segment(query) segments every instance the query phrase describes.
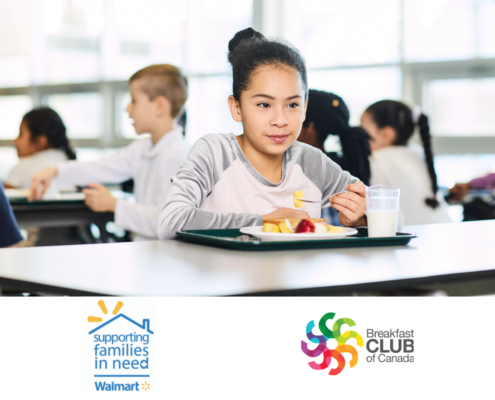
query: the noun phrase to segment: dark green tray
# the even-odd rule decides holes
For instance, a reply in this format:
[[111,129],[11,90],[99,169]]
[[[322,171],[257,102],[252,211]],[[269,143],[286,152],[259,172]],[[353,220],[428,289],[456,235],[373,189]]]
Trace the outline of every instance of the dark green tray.
[[73,200],[50,200],[28,201],[27,198],[10,198],[9,201],[12,206],[40,206],[53,205],[76,204],[83,204],[85,203],[83,199]]
[[329,248],[364,247],[379,246],[398,246],[407,245],[411,239],[418,237],[414,234],[397,232],[397,236],[384,238],[369,238],[367,232],[367,228],[358,228],[358,234],[340,239],[326,240],[283,241],[262,241],[255,239],[247,241],[233,239],[243,234],[237,229],[207,230],[189,230],[176,233],[183,237],[185,241],[200,244],[231,249],[251,251],[281,250],[302,249]]

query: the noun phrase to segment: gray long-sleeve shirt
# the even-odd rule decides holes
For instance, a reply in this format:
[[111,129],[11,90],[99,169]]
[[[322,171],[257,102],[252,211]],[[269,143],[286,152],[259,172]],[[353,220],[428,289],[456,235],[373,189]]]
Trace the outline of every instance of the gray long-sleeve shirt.
[[281,181],[276,184],[270,182],[257,172],[244,155],[234,134],[211,134],[203,137],[196,142],[178,173],[173,179],[164,203],[158,218],[157,233],[160,239],[173,239],[177,231],[192,229],[221,229],[238,228],[255,225],[261,225],[262,216],[283,207],[294,208],[294,191],[302,191],[307,199],[325,199],[322,203],[311,204],[305,203],[304,211],[308,212],[311,218],[321,218],[321,206],[328,203],[328,198],[331,194],[345,190],[347,184],[358,182],[357,178],[344,171],[321,151],[313,147],[296,141],[287,150],[284,155]]

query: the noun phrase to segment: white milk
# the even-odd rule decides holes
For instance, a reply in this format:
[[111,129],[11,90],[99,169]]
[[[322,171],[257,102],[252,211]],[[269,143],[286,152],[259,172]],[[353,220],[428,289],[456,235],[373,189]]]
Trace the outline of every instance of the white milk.
[[368,224],[368,237],[387,237],[396,236],[397,218],[397,211],[368,211],[366,212]]

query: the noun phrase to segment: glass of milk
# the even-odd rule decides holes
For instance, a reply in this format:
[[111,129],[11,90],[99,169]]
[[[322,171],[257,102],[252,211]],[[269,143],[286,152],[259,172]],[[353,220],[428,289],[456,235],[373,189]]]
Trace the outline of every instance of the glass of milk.
[[366,188],[366,211],[368,227],[368,237],[387,237],[396,236],[400,193],[400,189]]

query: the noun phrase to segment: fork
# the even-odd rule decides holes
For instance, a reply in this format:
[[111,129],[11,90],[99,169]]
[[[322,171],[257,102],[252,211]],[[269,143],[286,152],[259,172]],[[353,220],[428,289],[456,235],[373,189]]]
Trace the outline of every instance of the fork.
[[[324,199],[318,201],[302,199],[303,198],[295,198],[298,200],[309,203],[320,203],[325,200],[322,200]],[[345,193],[349,192],[347,190],[332,194],[329,198],[339,194]],[[377,185],[376,185],[365,187],[368,188],[373,188],[380,187],[383,185],[379,184]],[[327,205],[322,207],[320,208],[327,208],[331,206],[329,205]]]

